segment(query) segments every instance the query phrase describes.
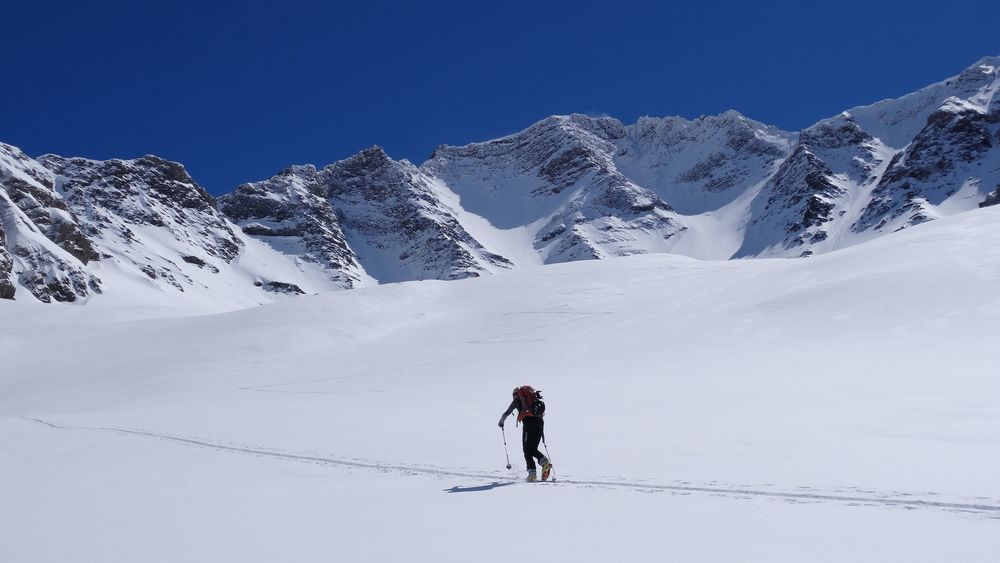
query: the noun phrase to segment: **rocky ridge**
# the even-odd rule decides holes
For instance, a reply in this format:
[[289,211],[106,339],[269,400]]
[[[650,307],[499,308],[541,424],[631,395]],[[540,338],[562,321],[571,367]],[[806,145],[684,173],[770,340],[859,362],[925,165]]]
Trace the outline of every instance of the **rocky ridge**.
[[514,135],[458,147],[442,145],[420,166],[392,159],[378,146],[323,167],[293,166],[266,180],[244,184],[215,201],[179,164],[152,156],[129,160],[98,161],[49,155],[33,160],[14,147],[0,144],[0,298],[20,298],[21,289],[39,301],[86,301],[126,278],[170,294],[252,290],[243,301],[405,280],[467,278],[527,265],[655,252],[675,252],[701,258],[800,257],[838,249],[945,215],[998,203],[1000,186],[1000,58],[985,58],[956,76],[903,97],[851,109],[797,133],[782,131],[729,111],[717,116],[642,118],[629,126],[613,118],[575,115],[549,117]]
[[314,165],[290,167],[269,180],[244,184],[219,199],[219,209],[246,233],[278,249],[289,249],[303,260],[320,265],[336,286],[351,289],[364,279],[364,272],[350,248],[328,195],[328,191]]
[[603,258],[666,249],[665,242],[682,230],[671,207],[652,190],[639,186],[620,172],[613,159],[617,151],[614,141],[625,137],[627,129],[615,119],[573,115],[548,118],[517,134],[497,140],[460,147],[440,146],[421,168],[429,175],[440,178],[460,199],[465,209],[480,216],[500,229],[531,228],[535,231],[532,243],[544,263]]
[[512,267],[508,259],[487,249],[466,231],[458,219],[456,210],[446,204],[433,180],[407,161],[394,161],[379,147],[372,147],[346,159],[325,167],[321,174],[332,204],[338,211],[349,240],[370,273],[381,282],[428,279],[461,279]]
[[22,287],[38,300],[44,302],[72,302],[101,291],[101,280],[85,267],[88,262],[98,257],[92,241],[84,231],[78,217],[54,189],[55,175],[15,147],[0,143],[0,229],[3,233],[0,252],[0,293],[12,299],[18,285]]

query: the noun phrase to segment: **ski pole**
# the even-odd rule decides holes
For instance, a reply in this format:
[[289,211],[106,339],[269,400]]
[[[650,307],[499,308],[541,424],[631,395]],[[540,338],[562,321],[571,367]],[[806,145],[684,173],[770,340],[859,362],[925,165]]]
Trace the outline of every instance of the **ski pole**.
[[[546,457],[549,461],[550,464],[551,462],[551,457],[549,453],[545,439],[544,431],[543,430],[542,437],[542,442],[546,453]],[[554,470],[551,470],[552,476],[552,480],[555,481],[555,479]]]
[[505,432],[503,428],[504,427],[501,427],[501,431],[503,438],[505,453],[506,461],[507,459],[506,469],[511,469],[511,465],[509,459],[509,455],[505,436]]

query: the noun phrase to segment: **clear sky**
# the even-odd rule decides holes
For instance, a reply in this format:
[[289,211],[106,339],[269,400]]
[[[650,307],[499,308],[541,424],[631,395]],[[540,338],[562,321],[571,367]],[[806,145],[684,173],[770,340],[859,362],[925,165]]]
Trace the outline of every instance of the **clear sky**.
[[996,1],[930,2],[718,2],[703,0],[680,3],[573,0],[566,2],[388,2],[370,1],[305,3],[291,0],[231,2],[11,2],[3,6],[3,69],[0,75],[0,139],[36,156],[47,152],[103,159],[152,153],[184,163],[197,181],[217,195],[242,182],[265,178],[292,163],[328,164],[377,143],[393,156],[421,163],[438,144],[462,144],[515,132],[548,115],[577,112],[612,115],[628,123],[642,115],[695,117],[732,108],[758,120],[795,131],[849,107],[903,94],[955,74],[985,55],[1000,55],[1000,10]]

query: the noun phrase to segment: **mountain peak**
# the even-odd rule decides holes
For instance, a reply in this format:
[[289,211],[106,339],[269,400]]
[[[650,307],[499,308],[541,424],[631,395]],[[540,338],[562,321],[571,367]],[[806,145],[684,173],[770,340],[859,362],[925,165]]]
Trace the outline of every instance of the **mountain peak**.
[[740,112],[734,109],[728,109],[718,115],[718,117],[728,119],[733,119],[743,121],[749,121],[747,117]]
[[997,74],[998,70],[1000,70],[1000,55],[995,56],[987,56],[982,58],[974,64],[967,68],[963,73],[972,71],[973,72],[977,71],[986,74]]
[[316,175],[317,170],[314,164],[306,164],[304,165],[291,165],[280,171],[276,176],[285,177],[310,177]]
[[393,162],[389,156],[381,146],[373,145],[337,163],[351,168],[358,167],[369,169],[374,169],[381,168]]

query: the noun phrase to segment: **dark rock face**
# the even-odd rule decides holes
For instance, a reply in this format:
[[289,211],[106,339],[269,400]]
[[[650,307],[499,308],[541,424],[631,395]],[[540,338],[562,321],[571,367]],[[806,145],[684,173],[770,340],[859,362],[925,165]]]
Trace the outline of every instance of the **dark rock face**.
[[85,264],[99,258],[91,240],[85,235],[76,216],[52,189],[50,180],[46,179],[48,187],[35,183],[28,182],[16,177],[8,177],[0,180],[14,204],[18,206],[32,222],[48,238]]
[[254,285],[261,288],[266,291],[272,293],[290,295],[302,295],[306,293],[301,288],[294,284],[275,281],[262,282],[257,280]]
[[839,119],[828,120],[806,130],[800,134],[800,143],[813,149],[839,149],[847,147],[855,147],[873,140],[872,136],[864,131],[850,117],[843,117]]
[[6,246],[6,237],[2,222],[0,222],[0,299],[13,299],[15,294],[16,289],[11,280],[11,276],[13,267],[13,260]]
[[214,199],[191,178],[182,165],[153,156],[146,156],[132,160],[96,161],[78,158],[69,159],[48,154],[38,160],[58,177],[56,182],[66,202],[86,218],[89,231],[93,234],[112,235],[127,246],[132,239],[127,225],[165,228],[178,240],[184,240],[205,251],[207,255],[229,263],[240,253],[241,243],[229,224],[216,209]]
[[979,207],[987,207],[1000,204],[1000,185],[998,185],[996,190],[989,195],[986,200],[985,200],[979,204]]
[[[488,251],[461,226],[453,210],[445,205],[432,185],[433,180],[410,163],[392,161],[380,147],[372,147],[352,157],[327,166],[320,172],[320,176],[351,244],[356,249],[364,248],[362,262],[367,270],[382,281],[397,281],[405,279],[459,279],[478,276],[490,270],[507,268],[512,265],[506,258]],[[374,262],[396,264],[376,272],[364,260],[366,256]]]
[[800,144],[790,157],[785,161],[754,203],[752,219],[747,231],[747,239],[737,256],[752,255],[758,253],[774,242],[767,234],[779,230],[785,235],[781,243],[786,248],[794,248],[810,242],[821,242],[829,236],[822,226],[832,219],[836,200],[844,195],[844,189],[832,182],[833,170],[805,146]]
[[[773,180],[777,192],[789,196],[786,202],[790,208],[804,202],[804,209],[800,221],[788,224],[785,229],[785,233],[795,233],[813,227],[818,227],[831,218],[829,213],[833,206],[829,201],[843,195],[843,190],[831,182],[832,170],[822,161],[804,147],[800,147],[789,159],[788,164],[780,169]],[[769,203],[779,201],[778,193],[769,198]]]
[[838,224],[849,219],[850,200],[877,183],[885,157],[893,151],[862,129],[850,114],[846,113],[823,121],[801,132],[795,149],[768,181],[751,206],[751,217],[743,244],[736,256],[772,255],[777,256],[809,256],[815,253],[817,244],[827,248],[833,231],[842,231]]
[[0,227],[4,232],[5,248],[0,254],[0,295],[13,295],[13,278],[38,300],[45,302],[59,301],[72,302],[94,293],[100,293],[101,282],[86,269],[85,263],[98,258],[93,242],[81,227],[77,216],[54,190],[54,175],[15,147],[0,143]]
[[556,155],[541,166],[538,172],[538,176],[547,181],[548,193],[557,194],[576,183],[593,168],[600,165],[591,157],[586,148],[577,146],[570,148]]
[[14,250],[15,256],[28,266],[19,276],[18,282],[40,301],[45,303],[58,302],[74,302],[78,299],[91,293],[101,293],[100,282],[86,271],[76,268],[72,264],[65,262],[55,262],[56,271],[47,270],[51,264],[48,254],[35,248],[20,246]]
[[327,196],[327,189],[313,165],[289,167],[269,180],[241,185],[233,192],[219,199],[219,208],[247,234],[276,245],[301,243],[305,250],[298,255],[305,261],[315,263],[325,268],[336,283],[345,288],[353,287],[361,278],[361,268],[348,244],[336,214]]
[[198,256],[182,256],[181,258],[184,262],[195,265],[202,269],[206,269],[216,274],[220,271],[217,267],[207,262],[203,259]]
[[896,155],[873,192],[871,201],[853,227],[858,231],[868,229],[881,230],[891,223],[898,228],[917,224],[930,220],[930,206],[939,205],[969,182],[973,182],[984,193],[1000,179],[1000,139],[996,138],[1000,130],[1000,107],[987,114],[984,108],[951,98],[941,108],[930,115],[926,124],[906,150]]
[[54,176],[13,146],[0,144],[0,184],[7,193],[10,199],[44,235],[84,264],[99,257],[91,241],[84,233],[75,214],[58,195],[54,190]]

